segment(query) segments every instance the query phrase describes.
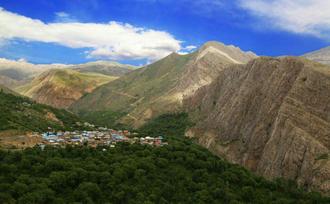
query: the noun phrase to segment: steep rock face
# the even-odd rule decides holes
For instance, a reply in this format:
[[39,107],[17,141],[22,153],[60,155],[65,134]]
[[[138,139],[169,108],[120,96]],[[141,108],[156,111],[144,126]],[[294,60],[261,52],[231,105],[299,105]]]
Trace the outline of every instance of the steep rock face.
[[82,98],[71,106],[72,110],[78,113],[89,111],[119,111],[124,113],[125,115],[117,120],[123,123],[138,127],[150,119],[164,113],[176,111],[181,109],[183,98],[192,94],[200,87],[211,83],[221,71],[225,67],[232,64],[244,64],[257,56],[250,52],[246,53],[232,46],[226,46],[220,43],[214,42],[210,42],[194,53],[186,55],[181,55],[173,53],[165,58],[150,65],[134,71],[116,80],[98,88],[92,93]]
[[66,108],[85,94],[91,92],[97,87],[117,78],[115,77],[93,73],[80,73],[76,71],[68,69],[53,69],[43,73],[39,76],[35,78],[32,82],[20,87],[16,88],[15,90],[23,95],[27,96],[31,98],[39,103],[50,105],[57,108]]
[[195,95],[184,100],[184,107],[190,114],[196,125],[187,131],[186,135],[197,139],[199,143],[208,148],[216,154],[226,157],[230,161],[243,165],[259,174],[269,178],[284,177],[296,180],[302,186],[319,190],[326,194],[330,194],[330,163],[329,159],[330,137],[330,67],[295,58],[276,59],[272,58],[260,58],[251,62],[247,65],[237,65],[225,69],[213,83],[198,90]]

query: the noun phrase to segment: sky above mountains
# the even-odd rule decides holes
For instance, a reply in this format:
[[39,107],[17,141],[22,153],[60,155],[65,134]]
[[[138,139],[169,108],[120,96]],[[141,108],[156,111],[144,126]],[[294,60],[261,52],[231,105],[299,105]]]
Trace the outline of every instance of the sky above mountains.
[[300,55],[330,45],[330,1],[318,0],[196,0],[114,0],[110,1],[102,0],[36,0],[32,1],[24,0],[0,0],[0,57],[18,60],[23,59],[35,63],[82,63],[101,59],[106,60],[112,60],[139,65],[157,60],[172,52],[189,53],[207,41],[214,40],[241,47],[244,50],[250,50],[260,55],[278,56],[283,55]]

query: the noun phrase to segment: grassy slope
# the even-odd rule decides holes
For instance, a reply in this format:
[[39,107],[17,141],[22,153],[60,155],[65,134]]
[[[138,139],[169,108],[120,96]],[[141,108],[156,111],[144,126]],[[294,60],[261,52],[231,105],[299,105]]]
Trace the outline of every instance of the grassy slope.
[[192,55],[181,56],[173,54],[157,62],[144,68],[136,70],[112,82],[100,87],[90,94],[83,97],[77,102],[71,106],[72,110],[86,117],[86,119],[93,118],[100,111],[120,112],[120,115],[124,115],[129,112],[131,117],[138,117],[144,111],[149,108],[160,113],[169,108],[168,102],[164,103],[166,99],[166,95],[175,85],[179,77],[183,70],[185,64],[191,59]]
[[76,122],[80,121],[78,117],[64,110],[57,109],[44,105],[38,104],[32,101],[27,98],[6,93],[1,91],[0,94],[0,131],[8,130],[31,131],[42,131],[47,130],[48,127],[51,127],[55,129],[74,129],[76,125]]

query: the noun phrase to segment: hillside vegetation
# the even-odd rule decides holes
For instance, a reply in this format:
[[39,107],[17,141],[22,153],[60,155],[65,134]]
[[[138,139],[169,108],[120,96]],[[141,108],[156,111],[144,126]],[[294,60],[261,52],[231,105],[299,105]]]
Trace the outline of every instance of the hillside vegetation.
[[80,121],[78,117],[73,114],[68,112],[64,110],[60,110],[49,106],[36,103],[27,98],[10,94],[0,90],[0,131],[8,130],[31,131],[47,131],[49,126],[54,129],[62,130],[66,129],[71,130],[77,128],[75,123]]

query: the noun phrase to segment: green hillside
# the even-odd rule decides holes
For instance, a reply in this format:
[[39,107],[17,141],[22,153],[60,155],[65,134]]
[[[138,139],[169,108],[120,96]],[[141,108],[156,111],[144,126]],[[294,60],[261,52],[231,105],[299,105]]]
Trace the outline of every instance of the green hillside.
[[[123,116],[130,112],[130,115],[125,117],[126,122],[129,124],[137,118],[141,118],[144,114],[148,114],[148,109],[151,115],[155,115],[174,109],[178,105],[176,101],[171,99],[168,94],[175,87],[176,83],[184,70],[184,65],[191,59],[193,55],[180,56],[177,54],[172,54],[164,59],[146,67],[134,71],[118,79],[100,87],[90,94],[85,96],[71,106],[71,109],[87,119],[96,118],[100,115],[104,114],[104,111],[115,112],[116,115]],[[108,123],[106,119],[104,123]],[[111,123],[107,125],[112,125]]]
[[72,129],[76,128],[76,122],[81,121],[75,115],[64,110],[61,110],[44,105],[39,104],[34,102],[27,98],[10,94],[0,90],[0,131],[8,130],[31,131],[45,131],[50,127],[54,129]]

